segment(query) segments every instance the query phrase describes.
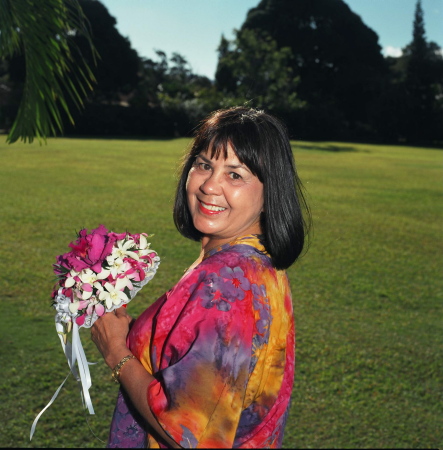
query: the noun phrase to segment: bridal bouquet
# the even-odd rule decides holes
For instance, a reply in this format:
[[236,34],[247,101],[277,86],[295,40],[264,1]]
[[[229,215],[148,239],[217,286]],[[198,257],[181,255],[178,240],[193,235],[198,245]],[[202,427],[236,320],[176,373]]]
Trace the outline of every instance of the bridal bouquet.
[[58,279],[57,283],[52,294],[53,305],[57,312],[55,321],[65,325],[64,339],[71,328],[73,320],[80,327],[91,327],[97,318],[108,312],[127,304],[146,283],[152,279],[156,272],[160,259],[155,251],[151,249],[147,240],[149,236],[144,233],[140,234],[120,233],[108,232],[105,226],[101,225],[89,233],[83,228],[78,234],[78,239],[69,245],[73,250],[57,257],[57,262],[54,266],[54,271]]
[[[76,241],[69,244],[71,251],[58,256],[54,265],[54,271],[57,277],[57,282],[52,293],[52,306],[56,309],[55,324],[70,370],[81,385],[83,400],[91,415],[94,412],[88,390],[92,386],[87,360],[82,347],[79,332],[80,327],[90,328],[101,315],[128,304],[143,286],[151,280],[156,272],[160,262],[157,252],[151,249],[147,234],[114,233],[107,230],[102,224],[99,227],[89,232],[83,228],[79,233]],[[67,378],[67,376],[48,404],[35,419],[31,429],[31,440],[38,420],[43,413],[54,401]],[[70,334],[71,342],[67,341]]]

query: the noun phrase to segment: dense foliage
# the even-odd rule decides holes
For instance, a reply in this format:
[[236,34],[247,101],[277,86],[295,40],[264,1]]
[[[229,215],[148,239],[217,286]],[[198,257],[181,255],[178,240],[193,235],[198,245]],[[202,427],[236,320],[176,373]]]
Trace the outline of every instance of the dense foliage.
[[40,139],[63,130],[62,110],[65,114],[65,119],[72,123],[73,119],[71,113],[73,106],[78,108],[82,106],[86,92],[90,91],[94,77],[77,47],[71,43],[74,35],[82,38],[86,47],[90,51],[91,61],[95,60],[95,53],[85,18],[77,0],[47,0],[38,3],[31,0],[0,0],[0,128],[8,128],[9,133],[8,140],[12,143],[19,139],[31,142],[36,137]]
[[[218,50],[218,66],[213,80],[195,74],[184,56],[177,53],[169,55],[158,49],[156,59],[141,58],[116,28],[116,21],[98,0],[77,0],[90,24],[93,43],[100,56],[95,65],[90,43],[75,27],[66,37],[79,51],[80,61],[93,69],[97,82],[82,111],[72,107],[72,100],[66,100],[65,132],[70,135],[186,136],[191,134],[198,121],[211,111],[222,107],[243,104],[264,108],[286,120],[293,137],[309,139],[330,139],[420,143],[439,145],[443,142],[443,64],[442,50],[436,43],[427,41],[421,0],[417,0],[411,43],[405,47],[400,58],[383,57],[376,33],[363,23],[362,19],[349,8],[344,0],[262,0],[248,12],[246,19],[231,41],[222,36]],[[23,91],[26,95],[25,71],[31,74],[34,69],[24,64],[25,54],[17,53],[0,61],[0,129],[10,130]]]
[[[443,66],[442,49],[435,43],[426,41],[423,12],[420,1],[418,0],[413,27],[413,38],[410,44],[403,49],[403,55],[399,58],[388,58],[391,73],[389,89],[383,95],[379,110],[386,124],[378,123],[378,127],[386,135],[396,133],[411,142],[430,141],[443,141]],[[396,122],[392,124],[392,118],[396,116]]]

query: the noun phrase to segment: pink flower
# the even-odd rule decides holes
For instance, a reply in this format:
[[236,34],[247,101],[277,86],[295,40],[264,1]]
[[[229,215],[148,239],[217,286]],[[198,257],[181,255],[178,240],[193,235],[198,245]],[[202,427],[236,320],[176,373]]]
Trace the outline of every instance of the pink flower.
[[127,233],[119,233],[111,232],[108,234],[114,238],[114,240],[120,240],[124,239],[127,235]]
[[137,282],[144,280],[145,276],[145,273],[144,268],[148,267],[148,264],[144,262],[135,260],[130,258],[125,258],[125,262],[126,262],[132,267],[125,274]]
[[67,268],[70,270],[72,269],[78,272],[88,267],[88,264],[84,261],[80,259],[75,256],[74,252],[70,252],[59,256],[57,259],[57,264],[58,264]]
[[141,256],[142,259],[149,259],[151,264],[152,262],[152,261],[157,255],[157,253],[155,252],[150,252],[150,253],[144,256]]
[[[114,243],[117,235],[114,233],[109,233],[107,229],[101,225],[88,234],[87,229],[83,229],[79,232],[78,239],[74,242],[72,242],[68,245],[73,249],[69,252],[61,255],[57,258],[57,264],[70,270],[73,269],[78,272],[84,269],[89,268],[95,272],[100,273],[102,269],[102,264],[106,257],[111,254]],[[60,270],[56,268],[56,274],[60,274]]]
[[92,302],[91,302],[88,307],[86,311],[86,312],[88,315],[92,315],[94,310],[98,316],[102,316],[105,312],[105,309],[103,305],[97,301],[96,300]]
[[78,326],[82,326],[84,323],[87,316],[87,314],[83,314],[83,315],[76,317],[76,319],[75,320]]
[[75,242],[77,243],[70,243],[69,246],[73,249],[73,253],[78,256],[83,257],[85,257],[89,248],[89,244],[86,238],[82,237]]

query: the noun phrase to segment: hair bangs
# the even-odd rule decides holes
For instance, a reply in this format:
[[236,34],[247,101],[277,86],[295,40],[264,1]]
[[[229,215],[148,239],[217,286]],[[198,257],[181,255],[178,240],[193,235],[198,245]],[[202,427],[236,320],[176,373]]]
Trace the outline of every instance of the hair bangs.
[[246,165],[253,174],[258,177],[261,182],[263,182],[263,176],[262,159],[259,154],[261,146],[260,141],[260,133],[255,123],[251,122],[244,122],[240,123],[228,123],[221,126],[211,126],[211,124],[207,124],[207,128],[204,133],[201,133],[200,138],[196,140],[192,150],[192,155],[195,159],[202,152],[208,152],[211,158],[220,158],[227,159],[228,155],[228,149],[230,146],[241,163]]

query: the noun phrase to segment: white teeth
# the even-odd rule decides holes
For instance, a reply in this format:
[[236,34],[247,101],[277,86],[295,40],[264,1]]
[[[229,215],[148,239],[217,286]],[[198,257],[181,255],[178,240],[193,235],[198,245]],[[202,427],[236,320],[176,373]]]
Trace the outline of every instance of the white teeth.
[[227,208],[211,205],[206,204],[203,202],[201,202],[204,207],[209,210],[214,211],[222,211],[226,209]]

